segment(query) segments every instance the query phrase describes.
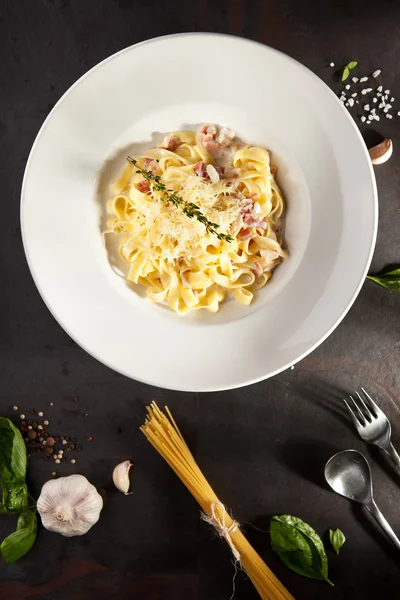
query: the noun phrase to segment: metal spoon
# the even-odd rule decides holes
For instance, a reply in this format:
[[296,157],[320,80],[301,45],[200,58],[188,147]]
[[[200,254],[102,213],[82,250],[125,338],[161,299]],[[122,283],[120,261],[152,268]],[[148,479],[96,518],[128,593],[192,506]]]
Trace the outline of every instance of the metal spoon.
[[371,473],[369,465],[364,455],[355,450],[346,450],[336,454],[326,463],[324,472],[326,481],[335,492],[347,498],[355,501],[363,505],[372,515],[377,521],[385,532],[396,548],[400,550],[400,541],[389,524],[384,517],[374,501],[373,494]]

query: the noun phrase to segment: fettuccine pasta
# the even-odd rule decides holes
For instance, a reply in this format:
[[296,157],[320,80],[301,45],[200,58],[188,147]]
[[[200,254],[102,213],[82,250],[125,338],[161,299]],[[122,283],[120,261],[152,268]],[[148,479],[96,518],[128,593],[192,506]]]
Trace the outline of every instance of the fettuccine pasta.
[[[282,238],[282,220],[284,213],[284,200],[274,177],[276,169],[270,164],[270,153],[264,148],[239,144],[232,130],[205,124],[199,131],[179,131],[165,137],[158,147],[150,149],[133,162],[128,162],[119,178],[112,186],[113,197],[108,201],[107,210],[112,217],[108,223],[108,231],[119,236],[119,252],[127,267],[127,280],[146,286],[148,298],[154,302],[167,303],[170,308],[181,314],[198,309],[216,312],[227,294],[243,305],[250,305],[256,290],[264,286],[271,277],[274,269],[287,255]],[[176,194],[185,207],[169,201],[166,194]],[[210,231],[198,218],[199,214],[217,227]],[[160,191],[157,181],[165,185],[166,193]]]

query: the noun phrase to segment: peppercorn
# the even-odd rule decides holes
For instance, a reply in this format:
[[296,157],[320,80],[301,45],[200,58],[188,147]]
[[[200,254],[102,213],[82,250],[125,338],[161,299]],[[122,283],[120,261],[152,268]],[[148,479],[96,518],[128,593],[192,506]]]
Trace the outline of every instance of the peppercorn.
[[89,435],[90,436],[87,436],[88,441],[92,441],[93,440],[93,436]]
[[28,438],[31,440],[35,440],[37,437],[37,433],[33,430],[32,430],[28,432]]
[[47,445],[50,446],[54,446],[56,442],[55,438],[51,437],[48,437],[47,440]]

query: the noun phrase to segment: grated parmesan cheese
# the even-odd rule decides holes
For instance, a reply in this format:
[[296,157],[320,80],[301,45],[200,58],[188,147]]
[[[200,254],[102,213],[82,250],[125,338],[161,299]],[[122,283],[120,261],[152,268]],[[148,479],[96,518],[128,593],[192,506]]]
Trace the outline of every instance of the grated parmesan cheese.
[[[190,219],[183,213],[182,209],[158,200],[149,200],[141,223],[133,222],[131,230],[135,237],[142,238],[145,231],[151,231],[151,235],[143,238],[143,249],[150,251],[157,248],[158,256],[161,248],[161,258],[171,263],[183,256],[190,258],[196,255],[207,247],[216,243],[216,237],[212,234],[206,234],[204,225],[196,219]],[[195,175],[189,177],[183,181],[182,187],[177,193],[187,201],[196,204],[207,218],[220,226],[219,230],[223,233],[237,233],[241,222],[241,199],[224,180],[213,183],[207,182]],[[147,240],[151,239],[151,247]]]

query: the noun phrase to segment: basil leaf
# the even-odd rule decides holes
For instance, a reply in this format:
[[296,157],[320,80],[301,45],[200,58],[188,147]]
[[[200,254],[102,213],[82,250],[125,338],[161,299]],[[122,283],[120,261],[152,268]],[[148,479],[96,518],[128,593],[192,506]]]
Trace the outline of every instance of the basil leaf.
[[299,518],[289,515],[281,515],[272,518],[270,531],[272,547],[279,555],[282,561],[290,568],[299,574],[312,578],[327,581],[330,585],[334,584],[328,579],[328,562],[324,546],[320,537],[313,528]]
[[16,531],[3,540],[0,549],[3,559],[7,564],[12,563],[18,560],[30,550],[35,540],[37,528],[37,521],[36,512],[33,508],[32,510],[25,510],[18,519]]
[[350,62],[346,65],[349,70],[350,70],[354,69],[357,65],[358,64],[357,61],[352,61]]
[[375,282],[388,289],[396,291],[400,291],[400,267],[393,270],[385,273],[376,274],[376,276],[372,276],[368,275],[367,278]]
[[343,69],[342,74],[342,81],[344,81],[349,77],[350,73],[350,72],[347,66],[346,65]]
[[336,529],[335,531],[331,530],[329,530],[329,537],[333,548],[336,552],[338,555],[340,549],[343,545],[345,543],[346,539],[343,533],[340,529]]
[[3,481],[2,490],[2,502],[0,506],[0,513],[7,513],[20,512],[28,505],[28,491],[26,483],[22,482],[18,482],[5,484]]
[[[27,457],[25,443],[19,430],[13,424],[10,420],[4,417],[0,417],[0,469],[6,481],[12,480],[17,481],[25,481]],[[6,467],[7,473],[5,472]]]

